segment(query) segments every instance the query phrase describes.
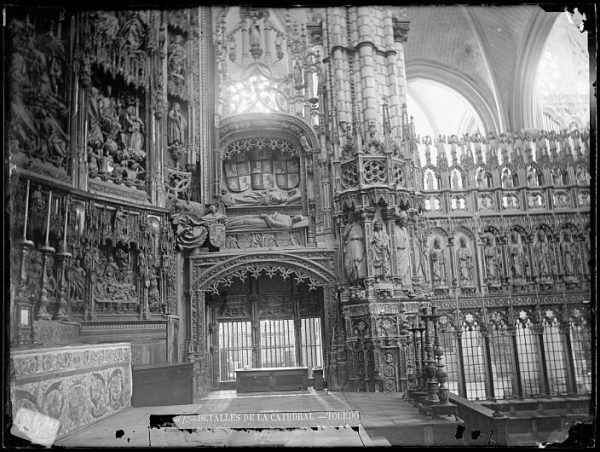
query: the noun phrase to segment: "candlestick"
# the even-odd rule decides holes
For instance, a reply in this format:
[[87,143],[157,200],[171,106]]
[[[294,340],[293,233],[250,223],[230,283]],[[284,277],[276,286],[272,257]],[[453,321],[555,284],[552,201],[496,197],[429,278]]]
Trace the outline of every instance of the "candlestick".
[[67,237],[67,225],[68,221],[69,205],[67,197],[64,198],[65,206],[65,219],[64,223],[63,240],[63,244],[62,253],[66,255],[67,249],[67,241],[66,243]]
[[23,241],[25,241],[27,237],[28,212],[29,199],[30,187],[30,181],[28,178],[26,187],[25,208],[24,222],[23,231]]
[[47,247],[49,246],[49,242],[50,222],[51,211],[52,199],[52,191],[49,191],[48,205],[47,214],[46,229],[45,242],[45,246]]

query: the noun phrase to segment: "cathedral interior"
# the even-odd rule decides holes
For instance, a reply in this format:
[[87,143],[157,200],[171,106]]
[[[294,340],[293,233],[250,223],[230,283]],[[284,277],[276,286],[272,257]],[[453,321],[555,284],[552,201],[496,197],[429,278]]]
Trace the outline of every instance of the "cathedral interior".
[[[190,401],[217,391],[239,390],[243,371],[289,370],[286,379],[252,377],[247,390],[283,390],[298,383],[331,391],[402,394],[426,415],[447,414],[507,423],[527,406],[553,414],[558,421],[595,416],[594,284],[593,157],[596,144],[595,38],[586,28],[595,21],[595,12],[546,10],[540,6],[378,6],[284,7],[199,6],[177,9],[8,8],[6,12],[5,143],[7,258],[10,271],[5,317],[9,326],[9,413],[25,408],[59,420],[59,438],[132,407],[132,401],[169,393],[169,380],[190,388]],[[136,372],[159,369],[165,379],[157,392],[136,385]],[[540,428],[531,415],[524,424],[516,435]]]

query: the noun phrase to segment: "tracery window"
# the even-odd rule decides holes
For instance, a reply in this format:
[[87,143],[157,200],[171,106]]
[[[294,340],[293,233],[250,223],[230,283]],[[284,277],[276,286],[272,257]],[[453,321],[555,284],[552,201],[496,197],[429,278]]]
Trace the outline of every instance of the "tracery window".
[[[499,317],[488,326],[489,336],[490,360],[492,373],[491,377],[494,390],[494,396],[499,399],[511,398],[516,395],[513,355],[513,347],[512,340],[508,326],[504,320]],[[492,316],[499,313],[492,313]]]
[[239,114],[255,112],[258,113],[266,113],[278,111],[287,112],[287,98],[279,85],[272,80],[261,74],[253,74],[245,80],[231,83],[224,88],[225,107],[226,109],[225,114]]
[[550,395],[561,395],[567,393],[566,359],[564,346],[559,329],[559,321],[554,312],[549,310],[546,314],[544,321],[543,339],[545,359],[548,377],[549,389]]
[[570,332],[572,353],[572,357],[574,364],[576,389],[579,394],[591,393],[591,345],[590,328],[588,323],[581,313],[577,310],[570,320]]
[[440,317],[440,325],[439,336],[440,344],[444,350],[443,360],[446,366],[447,378],[447,386],[450,392],[457,394],[459,395],[460,367],[456,335],[454,327],[445,316]]
[[466,314],[462,334],[462,348],[464,364],[464,376],[466,392],[466,397],[471,400],[482,400],[486,399],[486,378],[484,341],[478,323],[472,314]]
[[526,311],[520,311],[516,326],[517,328],[516,332],[517,352],[520,368],[520,375],[522,386],[523,396],[528,396],[539,395],[541,392],[541,376],[539,360],[539,351],[538,342],[533,329],[533,324]]

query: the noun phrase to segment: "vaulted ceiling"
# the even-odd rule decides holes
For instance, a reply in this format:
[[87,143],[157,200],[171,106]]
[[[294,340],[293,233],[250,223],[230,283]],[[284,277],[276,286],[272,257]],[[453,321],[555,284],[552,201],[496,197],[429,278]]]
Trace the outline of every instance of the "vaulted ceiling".
[[412,6],[404,9],[410,22],[410,29],[405,47],[406,68],[407,78],[431,80],[444,84],[457,91],[472,104],[488,130],[516,130],[535,127],[537,119],[533,96],[536,69],[542,50],[553,24],[560,13],[556,12],[547,12],[535,5],[518,6]]

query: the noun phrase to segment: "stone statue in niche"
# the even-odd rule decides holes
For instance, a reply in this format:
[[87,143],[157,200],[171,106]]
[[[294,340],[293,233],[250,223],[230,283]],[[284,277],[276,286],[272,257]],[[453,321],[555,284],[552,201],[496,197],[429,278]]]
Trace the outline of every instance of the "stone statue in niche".
[[571,277],[575,276],[576,272],[577,253],[573,238],[570,230],[566,229],[563,231],[563,235],[560,246],[563,259],[563,269],[565,277]]
[[432,282],[434,287],[442,287],[446,285],[446,273],[444,252],[441,248],[439,238],[435,237],[433,244],[433,247],[430,253],[431,266],[432,270]]
[[102,106],[101,99],[98,88],[93,85],[90,89],[88,105],[88,127],[87,131],[88,135],[88,140],[87,145],[94,151],[101,148],[104,142],[104,138],[101,123],[102,122],[101,111]]
[[488,234],[485,240],[484,251],[484,258],[486,269],[486,273],[488,280],[493,282],[498,280],[499,276],[498,267],[497,254],[494,237],[490,234]]
[[186,120],[181,112],[181,107],[179,102],[174,102],[171,107],[168,114],[168,130],[167,137],[168,145],[177,144],[185,144],[186,142],[187,121]]
[[536,187],[540,186],[539,179],[539,175],[537,170],[534,166],[530,165],[527,170],[527,183],[528,187]]
[[104,148],[116,153],[117,145],[115,141],[121,129],[121,125],[119,121],[117,101],[112,92],[112,87],[110,85],[106,86],[104,96],[99,95],[98,103],[100,118],[100,123],[104,137]]
[[362,227],[356,217],[353,211],[348,212],[348,221],[343,233],[344,245],[344,267],[348,280],[353,284],[355,284],[365,277],[364,242],[364,232]]
[[170,43],[168,47],[168,54],[167,61],[169,72],[169,76],[174,78],[175,83],[180,83],[184,81],[184,66],[186,57],[185,50],[183,46],[183,36],[178,34],[170,36]]
[[119,33],[123,43],[127,49],[133,52],[135,51],[142,50],[146,44],[148,30],[146,14],[144,11],[131,11],[127,13],[126,12],[125,21]]
[[513,188],[513,180],[512,175],[510,169],[506,168],[504,168],[502,172],[501,179],[503,188]]
[[459,265],[459,280],[462,285],[471,285],[473,281],[473,257],[468,247],[467,246],[465,238],[461,237],[459,241],[460,242],[460,246],[457,251],[457,257]]
[[406,226],[408,216],[405,210],[400,210],[399,212],[398,219],[394,226],[397,268],[399,277],[403,286],[406,287],[410,286],[411,282],[411,266],[409,236]]
[[517,231],[512,231],[510,235],[509,254],[511,265],[511,270],[513,279],[523,279],[525,276],[525,268],[527,264],[524,253],[523,246],[521,242],[521,237]]
[[541,279],[545,279],[551,276],[551,265],[552,267],[550,245],[547,240],[547,237],[543,229],[539,229],[537,233],[537,241],[534,246],[535,255],[538,266],[538,277]]
[[144,149],[143,151],[144,139],[143,133],[144,125],[138,115],[137,110],[135,105],[130,105],[125,108],[122,108],[119,118],[121,128],[120,130],[121,144],[124,150],[128,151],[127,154],[132,158],[138,161],[144,161],[146,156]]
[[150,312],[154,313],[159,311],[161,306],[161,302],[159,290],[158,285],[158,278],[156,272],[154,268],[152,268],[149,281],[148,296],[148,303]]
[[82,266],[82,260],[79,258],[73,260],[73,262],[66,271],[66,277],[68,284],[68,299],[75,301],[83,301],[84,297],[84,291],[86,275],[86,272]]
[[371,259],[374,271],[373,277],[377,280],[381,280],[387,278],[389,271],[389,259],[390,251],[388,234],[383,227],[382,223],[379,219],[374,222],[374,227],[370,243]]

